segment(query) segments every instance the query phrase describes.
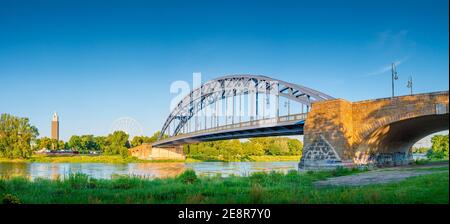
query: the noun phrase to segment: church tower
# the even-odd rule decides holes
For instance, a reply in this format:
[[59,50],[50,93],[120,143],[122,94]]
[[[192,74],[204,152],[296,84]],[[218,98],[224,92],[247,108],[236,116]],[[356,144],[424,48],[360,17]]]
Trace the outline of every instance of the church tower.
[[59,142],[59,118],[57,113],[55,112],[53,116],[51,128],[51,138],[54,139],[58,140]]

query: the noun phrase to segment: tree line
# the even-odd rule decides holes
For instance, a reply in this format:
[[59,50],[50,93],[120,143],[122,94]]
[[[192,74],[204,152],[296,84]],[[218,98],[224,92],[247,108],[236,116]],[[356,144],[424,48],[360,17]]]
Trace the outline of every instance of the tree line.
[[186,155],[191,158],[203,160],[239,161],[250,159],[251,156],[276,155],[301,155],[303,146],[302,142],[297,139],[282,137],[264,137],[262,138],[251,138],[247,141],[233,140],[224,140],[185,145],[183,149]]
[[[144,143],[152,143],[156,141],[158,136],[159,136],[159,132],[154,133],[154,135],[150,137],[144,136],[136,136],[129,142],[129,135],[122,131],[116,131],[106,136],[82,135],[81,136],[75,135],[71,136],[68,142],[58,141],[45,137],[37,140],[37,144],[39,149],[45,148],[50,149],[71,149],[77,151],[81,153],[87,153],[93,151],[99,152],[106,155],[122,155],[122,157],[128,157],[128,149],[132,147],[138,146]],[[53,147],[57,144],[57,148]]]
[[83,153],[87,153],[90,151],[95,151],[110,155],[121,155],[124,157],[128,157],[128,148],[140,145],[144,143],[151,143],[157,140],[160,132],[156,132],[152,137],[142,136],[136,136],[129,142],[129,135],[122,131],[116,131],[106,136],[83,135],[79,136],[74,134],[67,142],[60,140],[59,141],[46,137],[38,138],[39,134],[38,130],[35,126],[31,125],[28,118],[23,118],[4,113],[0,115],[0,157],[9,158],[27,158],[31,157],[32,153],[37,150],[44,149],[56,150],[71,149]]
[[[0,115],[0,157],[11,158],[28,158],[32,155],[33,151],[45,148],[57,150],[62,149],[72,149],[82,153],[86,153],[90,151],[96,151],[103,154],[128,156],[128,149],[146,143],[152,143],[156,141],[160,133],[159,131],[150,136],[136,136],[129,142],[129,135],[122,131],[116,131],[106,136],[82,135],[81,136],[75,135],[70,138],[68,142],[54,140],[47,137],[38,138],[39,134],[38,130],[35,126],[31,125],[28,118],[23,118],[4,113]],[[272,155],[301,155],[303,146],[302,142],[296,139],[277,137],[267,137],[263,138],[252,138],[247,141],[233,140],[226,140],[184,145],[184,153],[189,157],[204,160],[213,160],[234,161],[245,160],[251,156]],[[449,159],[449,135],[434,135],[431,140],[432,146],[429,150],[421,149],[417,149],[417,151],[427,152],[428,159]]]

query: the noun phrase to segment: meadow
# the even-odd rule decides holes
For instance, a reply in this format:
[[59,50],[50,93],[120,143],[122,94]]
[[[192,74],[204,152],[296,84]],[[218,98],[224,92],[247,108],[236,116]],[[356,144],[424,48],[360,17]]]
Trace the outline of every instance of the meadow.
[[303,172],[291,171],[285,174],[273,172],[269,173],[254,173],[248,176],[241,177],[235,176],[227,177],[215,176],[211,177],[197,176],[194,171],[188,170],[175,178],[153,179],[146,179],[135,176],[120,176],[110,180],[91,178],[84,174],[74,174],[56,180],[42,179],[31,180],[21,177],[4,177],[0,179],[0,198],[3,203],[45,203],[92,203],[96,204],[107,203],[121,204],[138,203],[156,203],[160,204],[171,203],[215,203],[219,204],[226,203],[275,203],[338,204],[342,203],[361,204],[394,204],[405,203],[409,204],[438,203],[448,204],[449,182],[448,166],[444,172],[412,177],[400,182],[353,187],[316,187],[312,182],[332,177],[355,174],[366,170],[341,168],[330,171],[313,171]]

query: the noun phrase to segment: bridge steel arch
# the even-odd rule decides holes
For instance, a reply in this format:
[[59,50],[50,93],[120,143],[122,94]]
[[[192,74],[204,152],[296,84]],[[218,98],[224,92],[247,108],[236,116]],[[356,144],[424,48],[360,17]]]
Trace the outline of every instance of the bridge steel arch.
[[[277,95],[302,104],[307,106],[307,112],[312,103],[326,100],[335,99],[326,94],[307,87],[260,75],[242,74],[238,75],[233,75],[223,76],[206,82],[186,95],[173,109],[163,125],[158,141],[162,139],[167,132],[170,137],[178,135],[180,131],[193,116],[201,110],[213,103],[231,97],[253,93],[257,95],[259,93]],[[175,127],[172,133],[168,130],[172,122],[177,122]]]

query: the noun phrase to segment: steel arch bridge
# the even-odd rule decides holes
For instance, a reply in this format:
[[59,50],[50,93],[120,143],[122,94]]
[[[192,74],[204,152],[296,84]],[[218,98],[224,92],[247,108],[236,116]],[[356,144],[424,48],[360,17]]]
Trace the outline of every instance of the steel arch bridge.
[[[243,75],[232,75],[220,77],[206,82],[186,95],[173,109],[163,125],[158,141],[153,144],[154,147],[171,147],[196,142],[217,140],[268,136],[295,135],[303,134],[304,122],[312,102],[328,100],[335,98],[307,87],[260,75],[241,74]],[[279,103],[284,99],[284,114]]]

